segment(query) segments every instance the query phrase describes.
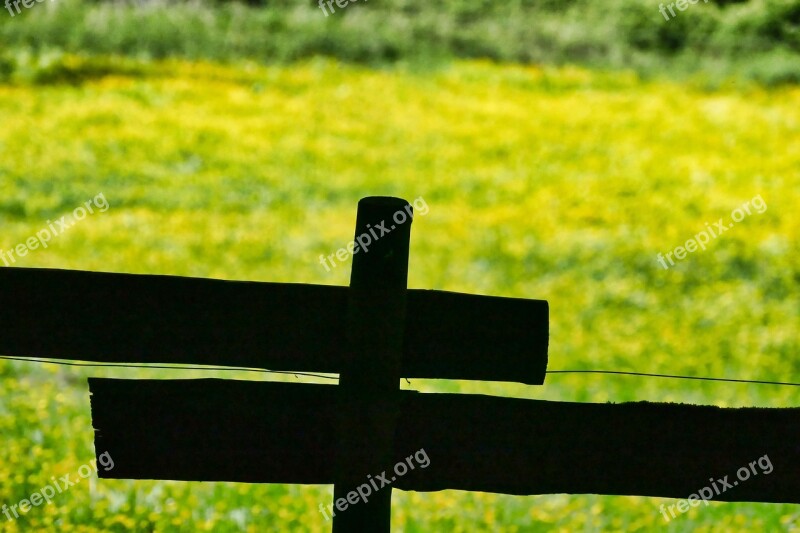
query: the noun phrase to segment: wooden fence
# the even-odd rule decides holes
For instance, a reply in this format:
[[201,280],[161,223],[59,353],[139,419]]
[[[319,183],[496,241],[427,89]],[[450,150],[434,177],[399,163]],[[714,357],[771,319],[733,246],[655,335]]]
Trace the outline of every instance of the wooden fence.
[[[647,403],[591,404],[527,400],[468,394],[428,394],[398,390],[401,377],[505,381],[543,385],[548,360],[548,303],[543,301],[406,289],[411,217],[372,244],[368,253],[354,254],[350,287],[224,281],[161,276],[11,268],[0,269],[1,355],[112,362],[205,364],[339,374],[339,385],[292,384],[212,379],[160,380],[89,379],[96,451],[114,457],[115,469],[97,472],[101,477],[266,483],[334,484],[333,532],[390,531],[391,489],[426,491],[453,489],[523,495],[554,493],[589,493],[684,498],[709,484],[709,477],[729,474],[767,454],[775,469],[713,497],[719,501],[800,502],[800,409],[723,409],[719,407]],[[358,203],[356,237],[409,206],[398,198],[369,197]],[[410,469],[354,505],[352,495],[359,486],[424,448],[430,466]]]

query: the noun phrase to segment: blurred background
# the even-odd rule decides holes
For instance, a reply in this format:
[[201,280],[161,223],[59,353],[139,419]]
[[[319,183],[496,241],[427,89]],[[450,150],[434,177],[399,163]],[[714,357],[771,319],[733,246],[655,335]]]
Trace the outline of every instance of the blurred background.
[[[8,251],[101,193],[109,204],[8,266],[180,275],[226,279],[348,285],[350,260],[327,271],[318,261],[352,241],[357,201],[372,194],[424,199],[429,211],[413,225],[409,287],[549,300],[551,317],[550,370],[593,369],[800,382],[798,270],[800,225],[800,0],[700,1],[666,19],[655,0],[363,1],[324,11],[313,1],[148,1],[44,0],[0,9],[0,250]],[[0,515],[0,531],[328,531],[317,505],[330,502],[333,487],[169,482],[87,479],[14,521]],[[392,522],[395,531],[800,531],[800,507],[788,505],[710,503],[664,523],[658,498],[563,495],[519,497],[451,491],[424,494],[394,491]],[[76,473],[95,456],[86,377],[263,379],[314,382],[313,378],[235,372],[71,367],[0,359],[0,504],[14,505],[57,477]],[[620,376],[555,374],[540,387],[484,382],[413,380],[402,388],[585,402],[658,401],[733,406],[800,407],[798,388]],[[746,216],[708,244],[666,269],[657,260],[759,195],[767,209]]]

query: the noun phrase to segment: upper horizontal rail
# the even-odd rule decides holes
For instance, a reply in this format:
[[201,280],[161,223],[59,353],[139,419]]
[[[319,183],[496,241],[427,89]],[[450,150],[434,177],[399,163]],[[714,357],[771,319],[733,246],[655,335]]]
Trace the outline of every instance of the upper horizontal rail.
[[[0,268],[0,355],[107,362],[194,364],[236,366],[289,371],[339,373],[346,345],[347,287],[301,284],[230,281],[157,275],[141,275],[46,269]],[[416,378],[471,379],[543,384],[547,363],[548,333],[548,302],[423,290],[408,290],[402,377]]]

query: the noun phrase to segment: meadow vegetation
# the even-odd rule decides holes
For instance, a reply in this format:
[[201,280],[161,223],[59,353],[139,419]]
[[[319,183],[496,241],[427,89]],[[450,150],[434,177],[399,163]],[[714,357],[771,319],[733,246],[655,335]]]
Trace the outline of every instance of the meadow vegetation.
[[433,2],[426,0],[371,1],[352,4],[326,18],[314,0],[270,0],[256,6],[235,2],[152,0],[111,1],[61,0],[41,4],[16,16],[0,15],[0,77],[9,75],[28,54],[38,57],[54,51],[124,55],[147,58],[183,57],[193,59],[234,60],[244,58],[273,63],[325,56],[352,63],[383,65],[406,61],[422,67],[455,58],[480,59],[531,64],[576,64],[597,68],[630,69],[649,77],[687,78],[701,71],[708,84],[719,86],[733,77],[773,84],[800,82],[800,0],[765,0],[701,2],[666,22],[658,10],[659,2],[636,0],[509,0],[456,0]]
[[[800,2],[793,0],[700,3],[666,22],[656,4],[633,0],[493,0],[359,2],[326,18],[312,1],[214,2],[55,0],[0,22],[0,249],[8,249],[102,192],[110,209],[90,217],[13,265],[40,267],[338,285],[348,284],[349,263],[327,272],[317,259],[352,240],[357,201],[371,194],[425,199],[430,212],[414,221],[409,286],[550,301],[550,368],[616,370],[800,382],[799,220],[795,197],[800,185]],[[330,526],[316,509],[331,498],[332,487],[94,480],[79,485],[13,522],[0,515],[0,531],[319,531]],[[518,497],[450,491],[420,494],[395,491],[392,520],[396,531],[799,531],[798,506],[711,503],[664,524],[658,498],[569,495]],[[0,504],[14,505],[58,476],[74,473],[94,456],[86,377],[224,378],[303,381],[314,379],[225,372],[65,367],[0,359]],[[797,388],[608,376],[551,375],[541,388],[513,384],[413,380],[402,388],[581,402],[661,401],[737,406],[799,406]],[[666,271],[657,259],[758,194],[767,206]]]
[[[485,61],[457,61],[428,73],[398,65],[375,69],[320,58],[284,65],[117,61],[105,72],[95,59],[63,54],[58,61],[74,74],[101,69],[77,83],[65,83],[61,73],[48,83],[0,85],[0,198],[1,248],[9,248],[102,191],[110,205],[14,265],[340,285],[348,284],[348,264],[326,273],[317,257],[352,239],[357,199],[374,193],[425,199],[430,212],[414,222],[409,286],[549,300],[551,308],[550,369],[607,369],[800,382],[798,280],[800,224],[793,195],[800,186],[800,89],[745,85],[717,90],[574,67],[501,66]],[[331,487],[96,480],[77,487],[14,522],[0,520],[2,531],[318,531],[327,526],[316,507],[330,498]],[[393,522],[398,531],[687,531],[791,531],[800,518],[796,506],[711,503],[664,525],[657,498],[559,495],[519,497],[446,491],[428,494],[395,492]],[[226,377],[240,379],[297,379],[237,373],[64,367],[0,360],[0,435],[0,502],[15,504],[56,476],[71,473],[94,456],[86,377]],[[735,406],[798,406],[797,391],[791,388],[604,376],[559,375],[537,388],[511,384],[411,380],[402,387],[426,391],[467,392],[567,401],[673,401]],[[658,264],[656,254],[670,250],[759,193],[767,206],[667,271]]]

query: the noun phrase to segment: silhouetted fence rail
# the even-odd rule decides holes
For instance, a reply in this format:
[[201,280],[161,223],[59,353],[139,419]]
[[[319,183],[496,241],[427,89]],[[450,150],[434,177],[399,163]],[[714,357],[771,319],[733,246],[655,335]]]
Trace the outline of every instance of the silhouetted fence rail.
[[[425,394],[398,389],[402,377],[489,380],[543,384],[548,358],[548,302],[406,289],[411,218],[362,253],[354,255],[350,287],[223,281],[171,277],[31,269],[0,269],[0,354],[111,362],[207,364],[340,374],[339,386],[219,380],[149,380],[89,379],[96,451],[110,453],[116,468],[99,472],[100,477],[268,483],[334,484],[334,531],[389,531],[392,488],[425,491],[455,489],[513,494],[590,493],[684,498],[706,486],[713,476],[729,476],[767,454],[774,469],[712,496],[719,501],[800,502],[800,409],[738,409],[653,403],[593,404],[539,401],[464,394]],[[356,504],[351,497],[370,475],[389,470],[423,448],[430,461],[427,467],[410,469]],[[409,207],[407,201],[373,196],[360,201],[355,235]]]

